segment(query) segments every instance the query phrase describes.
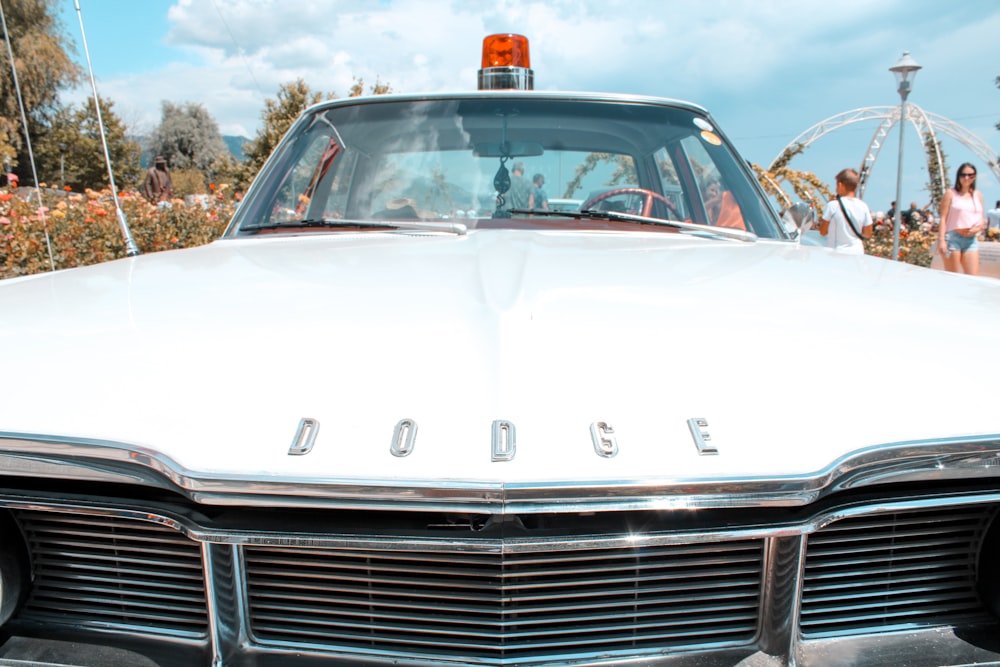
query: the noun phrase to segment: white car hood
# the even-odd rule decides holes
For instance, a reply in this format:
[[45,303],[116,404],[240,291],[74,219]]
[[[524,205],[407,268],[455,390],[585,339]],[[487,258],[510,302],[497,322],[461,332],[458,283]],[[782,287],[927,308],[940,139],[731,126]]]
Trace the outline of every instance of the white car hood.
[[[121,443],[202,475],[311,480],[446,480],[494,482],[747,479],[816,474],[857,450],[889,442],[999,434],[996,343],[1000,338],[1000,283],[780,242],[740,242],[661,233],[480,231],[463,236],[368,233],[227,240],[188,250],[155,254],[0,284],[0,336],[5,352],[5,397],[0,403],[0,433],[58,436]],[[512,461],[491,461],[493,421],[506,420],[515,429],[516,451]],[[319,421],[315,447],[306,456],[287,453],[301,419]],[[595,421],[613,428],[619,452],[611,459],[597,455],[590,432]],[[389,453],[395,425],[410,418],[418,431],[408,457]],[[717,455],[700,455],[689,428],[690,418],[705,418]]]

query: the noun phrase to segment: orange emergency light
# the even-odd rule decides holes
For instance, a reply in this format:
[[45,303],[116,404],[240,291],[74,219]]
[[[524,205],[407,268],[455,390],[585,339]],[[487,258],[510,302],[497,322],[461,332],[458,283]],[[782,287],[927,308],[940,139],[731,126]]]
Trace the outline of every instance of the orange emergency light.
[[483,39],[482,62],[478,77],[478,86],[480,90],[508,89],[533,90],[533,72],[530,68],[529,44],[527,38],[521,35],[508,33],[490,35]]

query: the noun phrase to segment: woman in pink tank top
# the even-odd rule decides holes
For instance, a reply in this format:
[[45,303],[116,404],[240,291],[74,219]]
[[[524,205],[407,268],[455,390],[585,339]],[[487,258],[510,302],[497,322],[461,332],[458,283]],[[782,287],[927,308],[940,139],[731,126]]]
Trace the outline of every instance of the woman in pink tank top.
[[943,256],[945,270],[953,272],[962,272],[972,275],[978,275],[979,267],[979,256],[977,236],[984,227],[985,218],[982,196],[975,186],[977,173],[975,167],[968,163],[963,163],[958,169],[954,188],[947,191],[942,199],[939,229],[938,250]]

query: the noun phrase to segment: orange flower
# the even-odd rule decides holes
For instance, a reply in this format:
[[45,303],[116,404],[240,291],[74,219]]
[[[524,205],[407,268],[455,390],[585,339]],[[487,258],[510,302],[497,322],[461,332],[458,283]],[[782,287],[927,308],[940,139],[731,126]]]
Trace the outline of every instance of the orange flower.
[[7,201],[11,200],[14,196],[13,194],[9,193],[0,193],[0,201],[6,202]]
[[71,192],[72,190],[71,186],[67,186],[69,185],[63,187],[63,190],[67,192]]
[[209,187],[210,190],[214,190],[216,189],[216,185],[214,183],[210,183],[208,187]]

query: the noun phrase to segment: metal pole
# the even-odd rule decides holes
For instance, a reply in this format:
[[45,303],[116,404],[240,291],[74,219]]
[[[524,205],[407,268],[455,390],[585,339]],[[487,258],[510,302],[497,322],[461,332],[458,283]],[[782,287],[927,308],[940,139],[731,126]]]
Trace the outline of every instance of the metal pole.
[[899,93],[901,98],[899,126],[900,130],[897,173],[895,208],[893,226],[893,241],[892,260],[897,261],[899,257],[899,241],[901,224],[902,198],[902,182],[905,126],[906,112],[906,101],[909,91],[909,84],[905,82],[900,85]]
[[125,214],[120,205],[116,186],[99,102],[99,98],[89,52],[79,0],[74,0],[75,7],[79,20],[83,47],[91,82],[96,115],[108,173],[110,187],[120,229],[125,241],[127,256],[137,256],[140,252],[130,232]]

